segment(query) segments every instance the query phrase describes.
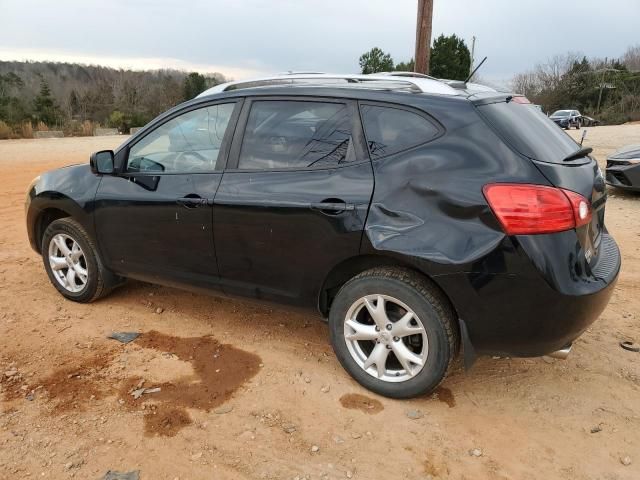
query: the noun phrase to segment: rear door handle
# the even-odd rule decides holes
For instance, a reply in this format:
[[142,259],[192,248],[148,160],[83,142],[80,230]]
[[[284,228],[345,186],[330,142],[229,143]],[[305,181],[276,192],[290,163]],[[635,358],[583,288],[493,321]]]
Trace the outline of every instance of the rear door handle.
[[310,207],[312,210],[316,210],[329,215],[334,215],[346,211],[351,211],[355,209],[355,205],[347,203],[337,199],[330,199],[330,200],[319,202],[314,202],[310,203]]

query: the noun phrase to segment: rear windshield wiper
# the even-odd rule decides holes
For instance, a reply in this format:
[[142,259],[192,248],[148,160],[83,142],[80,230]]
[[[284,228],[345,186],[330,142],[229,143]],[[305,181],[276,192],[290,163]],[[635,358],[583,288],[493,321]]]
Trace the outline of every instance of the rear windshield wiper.
[[565,157],[562,161],[565,162],[585,157],[592,153],[593,149],[590,147],[584,147]]

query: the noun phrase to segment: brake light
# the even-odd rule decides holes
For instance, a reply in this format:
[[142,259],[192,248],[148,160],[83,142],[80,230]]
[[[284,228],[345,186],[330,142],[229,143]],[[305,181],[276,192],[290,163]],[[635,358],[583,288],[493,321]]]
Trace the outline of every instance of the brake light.
[[483,187],[483,192],[493,212],[508,235],[517,235],[551,233],[569,230],[590,223],[592,216],[592,210],[589,201],[580,194],[564,189],[540,185],[524,184],[488,184]]
[[516,96],[512,97],[512,103],[523,104],[531,104],[530,100],[527,98],[523,96]]

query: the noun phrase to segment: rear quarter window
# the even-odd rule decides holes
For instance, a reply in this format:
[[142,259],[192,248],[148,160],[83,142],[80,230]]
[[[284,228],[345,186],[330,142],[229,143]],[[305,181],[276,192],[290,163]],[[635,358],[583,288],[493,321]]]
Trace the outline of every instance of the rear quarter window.
[[363,104],[360,108],[361,115],[370,155],[373,160],[397,153],[430,141],[439,135],[440,128],[421,115],[404,109],[384,106]]
[[576,142],[557,125],[533,105],[503,101],[494,103],[479,105],[478,110],[483,118],[487,120],[489,124],[493,126],[509,145],[522,155],[540,161],[554,163],[563,163],[563,159],[580,148]]

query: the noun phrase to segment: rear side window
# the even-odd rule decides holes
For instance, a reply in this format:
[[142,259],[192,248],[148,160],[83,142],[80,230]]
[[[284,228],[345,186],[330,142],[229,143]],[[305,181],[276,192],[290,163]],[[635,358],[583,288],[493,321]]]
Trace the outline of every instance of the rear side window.
[[557,125],[533,105],[502,101],[497,103],[493,103],[479,106],[478,110],[498,131],[513,148],[523,155],[541,161],[555,163],[562,163],[563,159],[579,149],[579,145]]
[[439,129],[427,119],[415,113],[402,109],[365,104],[361,106],[361,114],[370,155],[373,160],[399,152],[424,143],[433,139],[439,134]]
[[336,166],[356,160],[352,137],[352,120],[351,109],[347,104],[309,101],[254,101],[251,107],[243,140],[238,165],[238,169],[253,169],[309,168],[327,166]]

